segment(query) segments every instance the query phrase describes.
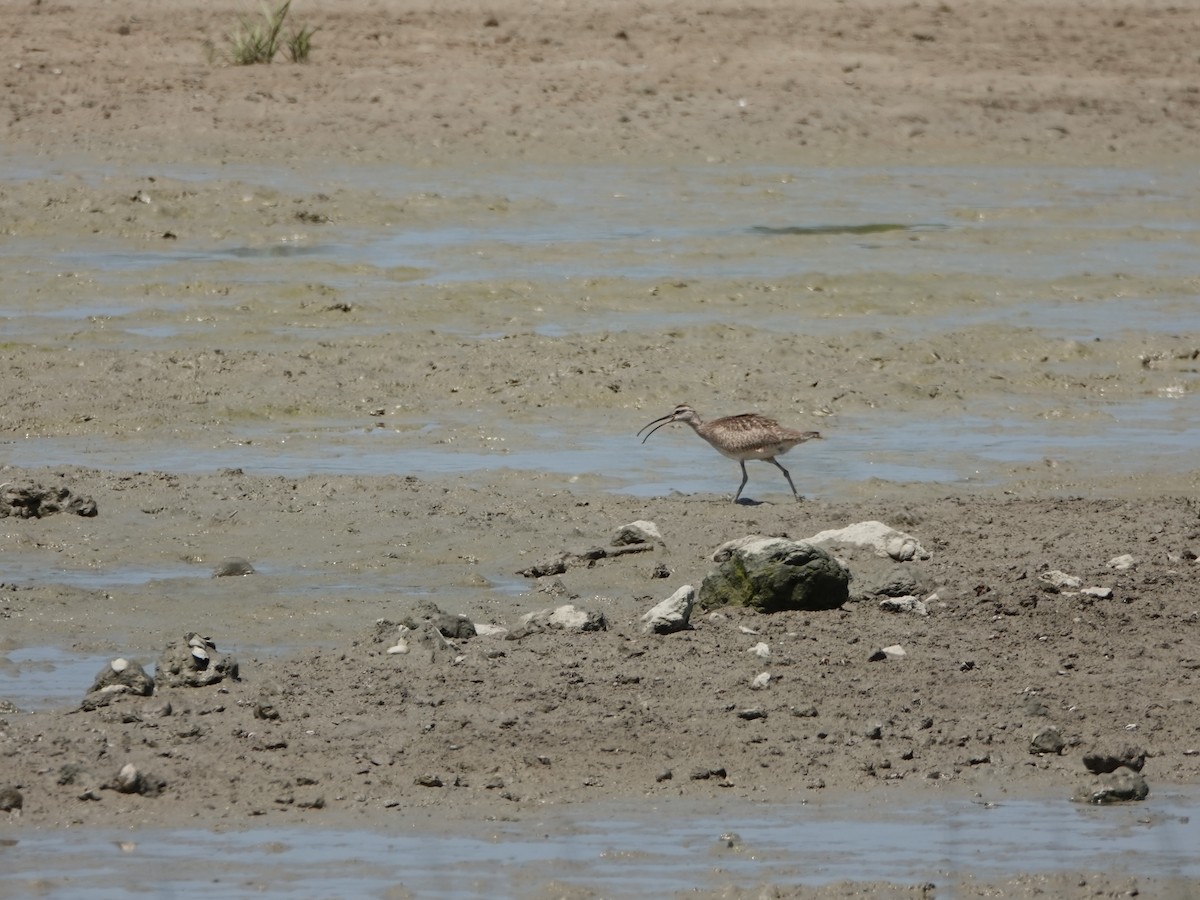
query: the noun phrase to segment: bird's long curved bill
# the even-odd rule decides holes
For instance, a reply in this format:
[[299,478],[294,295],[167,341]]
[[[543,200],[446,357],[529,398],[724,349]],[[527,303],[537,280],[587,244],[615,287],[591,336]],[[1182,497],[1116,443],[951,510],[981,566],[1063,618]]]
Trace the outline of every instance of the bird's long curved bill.
[[652,421],[642,428],[637,434],[641,436],[643,432],[647,432],[642,440],[642,444],[659,428],[674,421],[674,413],[671,413]]

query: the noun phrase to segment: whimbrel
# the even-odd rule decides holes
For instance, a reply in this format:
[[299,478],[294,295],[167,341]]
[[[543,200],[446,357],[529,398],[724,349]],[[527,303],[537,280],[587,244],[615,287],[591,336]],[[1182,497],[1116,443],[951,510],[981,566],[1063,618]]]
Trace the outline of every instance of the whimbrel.
[[721,454],[738,461],[741,467],[743,477],[733,501],[737,503],[748,479],[744,461],[757,459],[772,463],[783,473],[797,500],[801,499],[788,471],[775,458],[800,443],[822,437],[817,431],[802,432],[781,425],[773,419],[752,413],[735,415],[704,422],[692,407],[685,404],[678,406],[670,413],[651,422],[637,433],[647,432],[642,443],[661,426],[675,422],[684,422]]

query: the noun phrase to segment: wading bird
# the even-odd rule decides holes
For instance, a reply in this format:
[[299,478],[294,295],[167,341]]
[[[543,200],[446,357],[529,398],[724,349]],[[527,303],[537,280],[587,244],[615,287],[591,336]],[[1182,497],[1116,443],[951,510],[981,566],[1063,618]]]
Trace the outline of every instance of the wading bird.
[[773,419],[752,413],[723,417],[705,423],[692,407],[685,404],[678,406],[670,413],[651,422],[638,432],[639,436],[646,432],[642,444],[660,427],[675,422],[684,422],[721,454],[740,463],[743,478],[733,501],[737,503],[748,479],[745,464],[746,460],[761,460],[772,463],[783,473],[797,500],[801,499],[788,471],[775,458],[800,443],[822,437],[817,431],[801,432],[781,425]]

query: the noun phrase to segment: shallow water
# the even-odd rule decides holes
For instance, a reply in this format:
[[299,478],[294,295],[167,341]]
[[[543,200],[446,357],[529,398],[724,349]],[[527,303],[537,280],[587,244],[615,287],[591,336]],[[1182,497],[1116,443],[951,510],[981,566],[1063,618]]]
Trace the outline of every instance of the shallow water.
[[[598,167],[541,166],[482,172],[406,170],[370,165],[313,172],[247,167],[182,170],[164,166],[154,174],[189,181],[237,179],[306,195],[343,186],[376,191],[397,200],[474,201],[457,221],[432,226],[425,221],[368,232],[322,225],[319,240],[300,239],[260,248],[237,245],[130,253],[71,247],[46,256],[47,272],[139,273],[184,262],[190,274],[202,263],[266,257],[297,257],[415,269],[434,283],[534,278],[544,280],[619,277],[635,279],[692,278],[776,278],[808,273],[925,272],[1009,275],[1018,270],[1033,278],[1058,278],[1086,272],[1193,276],[1200,273],[1198,256],[1200,184],[1196,174],[1097,168],[796,168],[772,166]],[[4,256],[29,251],[19,242],[10,242]],[[903,226],[892,231],[871,231],[882,224]],[[92,167],[94,181],[111,173]],[[529,248],[541,250],[531,269]],[[1064,242],[1062,226],[1070,224],[1072,237]]]
[[272,824],[243,831],[87,829],[45,833],[11,832],[0,844],[0,894],[101,899],[149,891],[158,897],[351,897],[435,896],[449,900],[533,895],[552,884],[590,889],[602,897],[651,897],[738,885],[818,885],[847,880],[939,885],[938,897],[951,897],[958,876],[1000,880],[1015,873],[1102,872],[1115,876],[1200,879],[1198,792],[1170,790],[1128,806],[1098,808],[1056,799],[979,801],[880,794],[869,801],[842,797],[836,802],[762,804],[648,800],[641,805],[584,804],[535,812],[513,811],[518,821],[473,823],[448,828],[397,808],[394,825],[362,830]]
[[[131,249],[80,243],[56,249],[43,240],[15,239],[0,246],[0,258],[18,259],[37,278],[73,273],[98,285],[93,298],[56,307],[12,293],[0,301],[0,328],[7,337],[66,347],[80,328],[99,321],[108,334],[125,335],[130,344],[211,330],[202,317],[180,316],[172,300],[141,289],[145,284],[211,277],[222,283],[309,278],[288,265],[324,266],[319,279],[331,283],[348,270],[354,285],[393,280],[398,266],[427,282],[612,279],[726,279],[876,273],[882,278],[917,274],[937,280],[955,272],[1046,280],[1085,273],[1124,279],[1200,276],[1200,174],[1123,169],[999,168],[792,169],[781,167],[540,167],[491,172],[447,172],[367,166],[315,172],[257,167],[158,171],[154,174],[195,182],[240,180],[298,192],[370,187],[398,204],[417,196],[450,205],[435,219],[368,230],[331,223],[277,245]],[[642,448],[604,423],[508,427],[503,446],[480,448],[431,442],[428,431],[405,436],[330,421],[244,429],[223,445],[206,447],[151,438],[134,445],[100,438],[9,440],[0,449],[16,465],[81,463],[109,468],[194,472],[236,465],[255,472],[462,475],[498,468],[553,474],[563,480],[602,472],[610,489],[648,497],[664,491],[733,490],[739,473],[731,462],[728,488],[695,473],[710,471],[710,451],[690,438],[670,437]],[[845,481],[995,482],[995,465],[1023,465],[1067,453],[1082,466],[1128,472],[1176,469],[1200,435],[1200,395],[1183,382],[1175,394],[1117,406],[1081,401],[1060,420],[1020,418],[1002,409],[980,409],[968,417],[914,424],[883,413],[838,418],[835,439],[795,452],[799,472],[811,463],[829,489]],[[849,327],[874,327],[901,342],[912,335],[988,325],[1019,327],[1064,340],[1101,341],[1127,333],[1200,334],[1200,302],[1184,292],[1092,300],[1049,293],[1025,302],[967,302],[934,314],[868,313],[846,320],[741,309],[737,314],[756,327],[833,336]],[[648,305],[616,317],[571,303],[530,327],[551,336],[725,322],[730,311],[702,306],[663,311]],[[488,339],[462,310],[447,310],[443,321],[421,320],[421,327]],[[55,170],[30,164],[0,177],[54,176]],[[354,324],[321,323],[323,339],[353,333]],[[110,172],[94,167],[70,177],[102,181]],[[751,487],[779,476],[752,466]]]
[[76,652],[65,648],[45,647],[25,647],[6,652],[0,651],[0,701],[7,701],[23,711],[28,711],[77,704],[100,672],[115,656]]
[[[634,434],[613,435],[605,423],[579,422],[564,426],[504,424],[502,436],[487,449],[431,442],[407,429],[331,427],[263,426],[238,432],[236,439],[208,445],[146,436],[134,447],[121,439],[45,437],[0,441],[6,460],[20,466],[77,464],[116,471],[164,471],[196,474],[233,466],[254,474],[299,476],[315,472],[356,475],[472,476],[503,469],[528,472],[564,486],[581,477],[599,481],[610,490],[647,498],[671,492],[733,493],[741,476],[736,461],[714,461],[711,449],[683,428],[665,429],[644,445]],[[844,483],[869,480],[997,485],[1006,477],[1006,468],[1064,459],[1094,474],[1134,474],[1191,469],[1200,439],[1200,396],[1186,393],[1177,398],[1153,398],[1124,404],[1082,403],[1072,416],[1035,418],[1009,414],[969,415],[922,421],[886,412],[840,416],[822,441],[808,443],[783,459],[802,495],[835,498]],[[746,497],[777,500],[788,487],[774,467],[751,462]],[[805,477],[809,471],[821,473],[819,483]]]

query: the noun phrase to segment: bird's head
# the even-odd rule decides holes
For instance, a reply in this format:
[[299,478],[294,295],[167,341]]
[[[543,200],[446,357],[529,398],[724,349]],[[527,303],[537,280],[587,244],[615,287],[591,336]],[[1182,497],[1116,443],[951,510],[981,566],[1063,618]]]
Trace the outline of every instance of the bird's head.
[[660,427],[673,422],[682,421],[694,425],[700,422],[700,418],[693,408],[685,404],[680,404],[672,412],[649,423],[638,432],[639,436],[646,431],[642,444]]

